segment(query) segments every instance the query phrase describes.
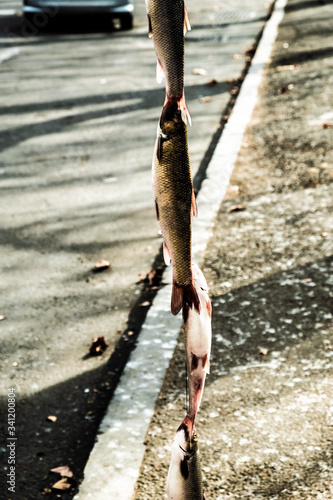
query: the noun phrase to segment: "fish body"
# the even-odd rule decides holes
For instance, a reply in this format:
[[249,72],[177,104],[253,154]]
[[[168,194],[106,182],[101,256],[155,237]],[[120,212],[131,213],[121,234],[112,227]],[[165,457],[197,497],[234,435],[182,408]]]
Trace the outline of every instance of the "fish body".
[[190,423],[185,419],[180,426],[177,431],[173,441],[171,453],[171,461],[168,474],[166,491],[168,500],[206,500],[203,493],[202,476],[198,447],[198,440]]
[[191,219],[197,212],[191,177],[187,140],[187,128],[182,119],[176,104],[171,108],[163,108],[158,130],[153,162],[153,183],[157,218],[159,222],[163,238],[165,263],[169,264],[171,259],[173,274],[173,283],[171,303],[171,310],[174,315],[178,313],[186,302],[191,309],[192,306],[199,307],[199,299],[193,284],[191,262]]
[[171,103],[175,102],[181,111],[182,117],[185,123],[191,119],[186,104],[184,94],[184,36],[186,29],[190,29],[187,13],[185,7],[184,0],[146,0],[149,28],[149,34],[153,39],[155,50],[157,57],[157,80],[160,84],[164,75],[166,79],[166,101]]
[[195,288],[199,298],[200,306],[199,310],[184,305],[183,311],[185,344],[185,350],[189,383],[189,411],[188,416],[192,420],[193,424],[201,402],[205,381],[206,375],[210,370],[210,364],[211,340],[212,336],[211,319],[212,312],[211,303],[208,294],[208,289],[206,281],[202,272],[197,265],[192,263],[192,274]]

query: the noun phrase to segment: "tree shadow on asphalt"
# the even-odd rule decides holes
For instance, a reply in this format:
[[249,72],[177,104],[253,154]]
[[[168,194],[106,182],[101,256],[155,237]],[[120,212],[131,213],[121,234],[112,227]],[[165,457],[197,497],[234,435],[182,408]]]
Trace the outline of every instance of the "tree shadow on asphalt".
[[[44,103],[36,103],[25,105],[16,105],[0,108],[0,111],[7,114],[30,113],[61,109],[69,110],[69,114],[61,117],[43,121],[38,123],[30,123],[26,125],[14,127],[2,134],[2,150],[10,148],[17,144],[30,138],[37,137],[53,133],[60,132],[86,121],[99,119],[105,117],[112,119],[113,116],[122,115],[126,120],[126,113],[159,107],[163,101],[165,90],[161,88],[130,92],[111,93],[81,98],[81,97],[58,101],[52,101]],[[209,98],[226,92],[230,89],[230,85],[226,82],[218,82],[213,85],[201,84],[193,85],[186,88],[186,95],[187,101],[196,100],[203,95]],[[80,105],[99,105],[104,104],[104,108],[91,111],[74,114],[70,113],[71,108]],[[126,104],[122,106],[121,101],[134,100],[133,104]],[[119,103],[116,107],[112,104],[116,102]],[[108,103],[113,105],[108,107]]]

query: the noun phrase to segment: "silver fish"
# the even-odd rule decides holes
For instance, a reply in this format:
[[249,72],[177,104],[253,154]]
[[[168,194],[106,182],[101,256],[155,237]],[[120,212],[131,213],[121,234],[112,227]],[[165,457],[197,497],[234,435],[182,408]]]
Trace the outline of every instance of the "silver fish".
[[190,29],[190,25],[184,2],[184,0],[146,0],[146,4],[149,27],[149,36],[153,38],[155,50],[157,57],[157,80],[160,84],[164,75],[166,79],[166,103],[176,103],[181,112],[182,118],[185,123],[190,122],[190,117],[185,100],[184,93],[184,35],[186,31]]
[[212,309],[210,300],[208,294],[208,287],[204,276],[202,272],[196,264],[192,263],[192,273],[194,285],[199,299],[200,305],[199,310],[192,308],[185,304],[183,309],[185,350],[189,383],[189,411],[188,416],[192,420],[193,424],[201,402],[202,398],[206,375],[210,370],[210,361],[212,330],[211,323]]
[[168,500],[206,500],[203,492],[202,475],[199,456],[198,445],[198,440],[190,421],[185,419],[180,426],[177,431],[173,441],[171,453],[171,460],[167,480],[166,492]]

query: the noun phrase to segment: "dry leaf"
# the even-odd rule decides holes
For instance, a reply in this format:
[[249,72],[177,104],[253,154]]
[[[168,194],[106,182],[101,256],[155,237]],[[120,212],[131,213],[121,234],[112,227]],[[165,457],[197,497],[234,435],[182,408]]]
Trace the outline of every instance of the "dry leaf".
[[246,210],[247,207],[244,205],[234,205],[229,208],[229,212],[237,212]]
[[322,123],[322,128],[326,129],[329,128],[333,128],[333,123],[325,122],[326,123]]
[[48,415],[47,420],[54,422],[58,421],[57,420],[57,417],[55,416],[51,416],[53,415],[49,416]]
[[64,477],[53,485],[52,488],[60,490],[64,490],[69,489],[71,485],[67,482],[67,478],[65,477]]
[[215,78],[213,78],[209,80],[206,83],[207,86],[213,86],[217,84],[218,82],[219,81]]
[[68,466],[62,466],[55,468],[51,469],[51,472],[54,472],[60,474],[62,477],[69,478],[73,477],[73,473]]
[[104,336],[100,337],[98,337],[92,340],[92,343],[89,350],[90,355],[99,355],[103,353],[106,349],[108,346],[108,345],[105,340]]
[[284,86],[282,86],[278,89],[277,93],[278,91],[278,94],[288,94],[289,92],[289,91],[288,87]]
[[111,265],[109,261],[102,259],[96,263],[93,268],[93,271],[96,272],[100,272],[105,270],[109,268],[110,268]]
[[201,68],[194,68],[192,72],[195,75],[200,75],[204,76],[207,75],[207,71],[205,69]]
[[145,301],[141,303],[140,306],[141,307],[146,307],[151,305],[152,304],[148,301]]
[[289,65],[283,65],[276,67],[277,71],[283,71],[288,70],[292,71],[299,68],[301,66],[298,64],[293,64]]

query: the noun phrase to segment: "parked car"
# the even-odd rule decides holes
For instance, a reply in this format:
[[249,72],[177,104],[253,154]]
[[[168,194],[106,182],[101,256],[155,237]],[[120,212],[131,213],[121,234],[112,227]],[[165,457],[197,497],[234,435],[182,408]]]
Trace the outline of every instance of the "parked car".
[[133,25],[133,12],[134,8],[132,0],[23,0],[23,18],[36,25],[42,27],[45,22],[45,18],[54,18],[57,14],[76,15],[86,15],[101,14],[109,16],[112,18],[119,18],[121,29],[126,30],[132,29]]

